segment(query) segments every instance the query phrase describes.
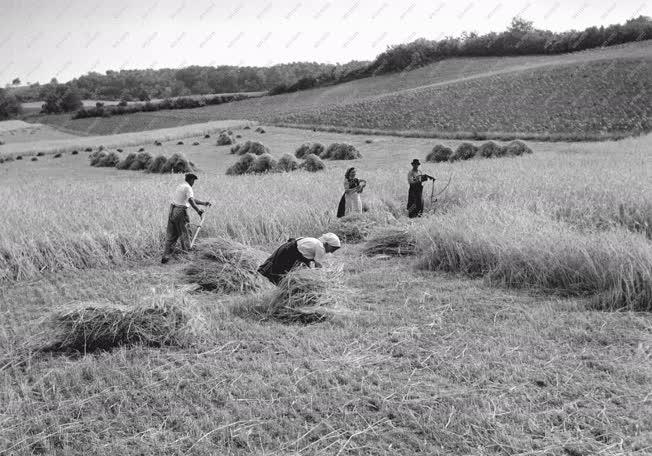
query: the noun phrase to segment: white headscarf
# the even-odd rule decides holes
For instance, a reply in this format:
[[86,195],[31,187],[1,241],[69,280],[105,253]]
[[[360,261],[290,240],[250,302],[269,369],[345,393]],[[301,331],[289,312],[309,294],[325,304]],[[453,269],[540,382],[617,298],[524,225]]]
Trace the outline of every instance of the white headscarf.
[[329,232],[322,235],[319,239],[323,244],[327,244],[331,246],[332,247],[337,247],[337,248],[341,247],[341,244],[339,239],[337,235],[334,234]]

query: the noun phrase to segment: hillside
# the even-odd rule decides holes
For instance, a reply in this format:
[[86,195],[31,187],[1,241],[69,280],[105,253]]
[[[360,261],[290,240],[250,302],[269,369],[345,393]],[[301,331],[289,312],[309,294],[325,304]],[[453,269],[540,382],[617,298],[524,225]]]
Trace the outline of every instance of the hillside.
[[562,134],[568,135],[618,133],[649,129],[651,71],[652,41],[648,41],[556,56],[488,57],[448,59],[413,71],[358,80],[334,86],[190,110],[143,113],[106,119],[83,119],[72,121],[69,115],[43,116],[37,118],[39,122],[86,134],[109,134],[119,131],[135,131],[167,127],[219,119],[245,118],[270,123],[313,124],[391,130],[412,130],[431,133],[469,131]]

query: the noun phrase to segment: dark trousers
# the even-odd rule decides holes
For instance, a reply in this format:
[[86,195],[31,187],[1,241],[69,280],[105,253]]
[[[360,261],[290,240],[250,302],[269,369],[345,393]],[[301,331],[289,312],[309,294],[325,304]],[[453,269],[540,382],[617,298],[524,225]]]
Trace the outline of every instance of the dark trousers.
[[189,223],[189,218],[187,212],[187,208],[171,205],[169,215],[166,233],[166,240],[165,244],[164,257],[169,256],[172,252],[175,244],[179,239],[182,250],[188,250],[190,242],[189,239],[189,232],[187,224]]
[[290,239],[276,250],[258,269],[259,273],[264,276],[274,284],[278,285],[285,275],[294,268],[302,264],[309,265],[310,261],[303,256],[299,251],[297,245],[297,240]]
[[424,207],[423,199],[422,195],[423,189],[423,185],[419,183],[410,185],[409,189],[407,206],[408,214],[409,218],[419,217],[422,215]]

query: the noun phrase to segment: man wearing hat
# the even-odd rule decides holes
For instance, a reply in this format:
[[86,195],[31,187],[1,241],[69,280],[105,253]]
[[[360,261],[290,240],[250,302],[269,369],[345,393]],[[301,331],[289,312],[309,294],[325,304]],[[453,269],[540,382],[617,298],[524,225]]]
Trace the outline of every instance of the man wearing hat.
[[314,262],[314,267],[318,268],[322,267],[322,263],[327,253],[333,253],[342,246],[338,237],[333,233],[326,233],[318,238],[307,237],[294,239],[292,238],[282,245],[258,268],[258,272],[277,286],[285,275],[295,267],[302,264],[310,268]]
[[419,170],[420,162],[418,159],[413,159],[411,163],[412,169],[408,174],[409,189],[407,207],[409,217],[412,218],[421,216],[423,212],[423,199],[422,195],[423,189],[423,182],[427,181],[428,179],[435,180],[435,178],[426,174],[422,174]]
[[211,206],[210,202],[201,201],[194,198],[194,193],[192,187],[198,178],[195,174],[190,173],[185,175],[185,182],[178,185],[173,195],[172,202],[170,207],[167,227],[165,248],[161,262],[164,264],[168,262],[174,246],[178,240],[180,240],[182,249],[187,251],[189,247],[189,234],[187,225],[189,221],[187,210],[191,206],[201,218],[204,211],[198,208],[199,205],[207,206]]

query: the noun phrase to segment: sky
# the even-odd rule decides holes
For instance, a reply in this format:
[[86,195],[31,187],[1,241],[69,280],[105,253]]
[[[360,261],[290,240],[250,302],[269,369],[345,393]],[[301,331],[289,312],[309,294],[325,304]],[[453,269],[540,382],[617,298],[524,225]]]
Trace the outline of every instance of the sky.
[[619,0],[597,1],[571,0],[550,1],[520,0],[457,1],[419,0],[313,0],[234,0],[229,2],[214,0],[19,0],[0,0],[0,87],[18,77],[22,83],[47,82],[54,77],[63,82],[91,71],[103,73],[107,70],[158,68],[179,68],[191,65],[223,65],[262,66],[299,61],[343,63],[353,60],[371,60],[390,45],[409,42],[421,37],[434,40],[468,31],[482,33],[505,30],[515,15],[533,21],[537,28],[562,31],[623,22],[632,17],[652,14],[650,0]]

